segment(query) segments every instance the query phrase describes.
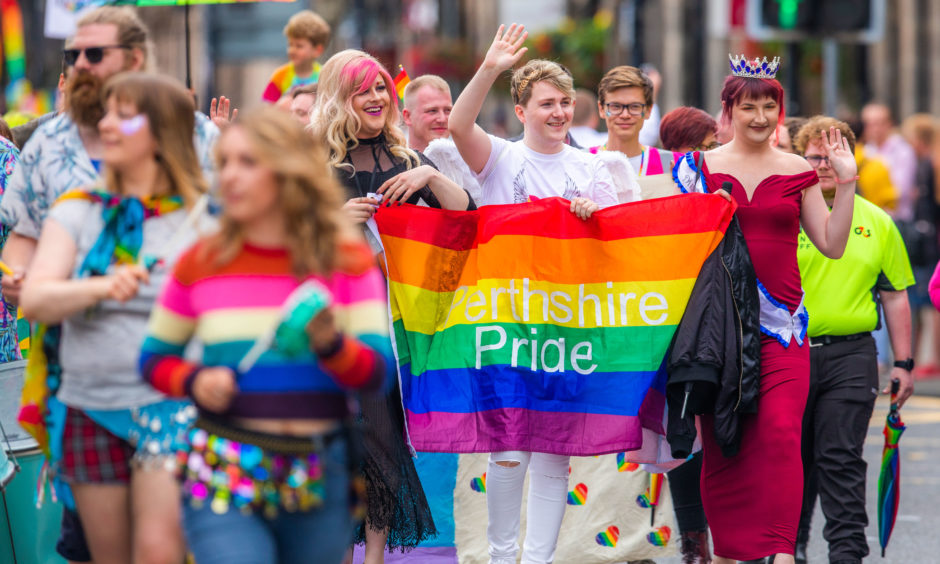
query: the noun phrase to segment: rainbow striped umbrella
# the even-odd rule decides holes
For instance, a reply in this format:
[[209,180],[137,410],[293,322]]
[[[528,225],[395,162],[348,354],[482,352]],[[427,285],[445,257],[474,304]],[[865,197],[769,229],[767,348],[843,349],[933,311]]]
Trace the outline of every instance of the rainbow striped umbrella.
[[891,405],[883,433],[885,437],[878,488],[878,513],[879,539],[883,557],[893,529],[898,509],[900,493],[900,459],[898,446],[900,438],[906,427],[901,419],[896,398],[899,388],[899,380],[893,380],[891,390]]
[[649,500],[651,511],[651,526],[653,526],[655,517],[655,511],[660,499],[664,478],[664,474],[660,473],[651,473],[650,478]]

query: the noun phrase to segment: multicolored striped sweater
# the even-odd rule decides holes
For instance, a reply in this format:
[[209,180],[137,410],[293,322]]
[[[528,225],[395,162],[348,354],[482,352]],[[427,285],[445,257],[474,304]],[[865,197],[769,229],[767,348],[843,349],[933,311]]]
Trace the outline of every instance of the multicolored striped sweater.
[[322,67],[319,63],[314,62],[312,73],[307,77],[298,77],[292,63],[288,63],[280,67],[273,73],[271,78],[263,93],[262,98],[264,102],[274,103],[289,92],[291,88],[318,82],[319,75]]
[[[221,267],[206,258],[198,243],[180,258],[162,291],[151,317],[140,360],[141,373],[157,390],[174,397],[190,396],[193,378],[202,366],[235,367],[258,338],[277,325],[281,308],[289,296],[303,281],[292,275],[289,255],[285,249],[264,249],[245,244],[235,258]],[[348,415],[345,389],[380,387],[396,374],[390,341],[385,281],[365,243],[340,244],[338,270],[329,278],[315,277],[331,291],[336,322],[343,332],[343,341],[331,355],[317,357],[313,352],[297,357],[287,357],[275,351],[266,351],[248,372],[237,375],[239,391],[225,416],[244,418],[341,418]],[[201,364],[184,360],[182,351],[193,337],[203,345]]]

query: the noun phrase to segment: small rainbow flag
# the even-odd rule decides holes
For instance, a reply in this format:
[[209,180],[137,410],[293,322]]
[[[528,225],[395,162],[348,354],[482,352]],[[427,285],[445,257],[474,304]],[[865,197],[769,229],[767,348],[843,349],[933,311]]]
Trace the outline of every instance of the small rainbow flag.
[[516,450],[578,456],[618,453],[641,447],[644,421],[661,422],[665,407],[665,356],[704,261],[721,240],[734,211],[734,205],[716,195],[691,194],[618,205],[595,212],[587,222],[572,214],[568,200],[549,198],[523,204],[486,206],[474,211],[449,211],[409,205],[379,208],[375,216],[386,256],[391,310],[403,400],[411,442],[417,451],[464,453]]
[[575,486],[574,491],[568,492],[567,503],[569,505],[581,506],[586,503],[588,488],[584,483],[580,483]]
[[393,80],[396,91],[400,100],[403,102],[405,89],[410,82],[410,78],[402,65],[399,65],[399,71]]

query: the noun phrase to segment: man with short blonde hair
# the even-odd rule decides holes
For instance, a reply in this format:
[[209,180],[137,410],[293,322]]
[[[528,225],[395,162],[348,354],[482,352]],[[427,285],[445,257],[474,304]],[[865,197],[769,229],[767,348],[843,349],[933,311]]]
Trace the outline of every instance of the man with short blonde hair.
[[405,87],[402,115],[403,122],[408,127],[408,142],[409,148],[419,151],[424,151],[432,140],[448,136],[448,121],[453,105],[449,84],[442,78],[435,75],[423,75],[415,78]]

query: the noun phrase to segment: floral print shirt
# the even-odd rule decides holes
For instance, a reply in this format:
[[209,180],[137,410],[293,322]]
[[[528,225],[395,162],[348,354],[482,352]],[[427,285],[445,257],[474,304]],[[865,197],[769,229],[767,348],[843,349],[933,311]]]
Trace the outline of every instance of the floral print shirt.
[[[0,363],[10,362],[21,358],[17,328],[17,310],[0,297]],[[16,146],[5,138],[0,137],[0,200],[2,198],[19,158],[19,151]],[[9,233],[9,228],[5,223],[0,225],[0,250],[2,250]],[[27,331],[24,337],[29,336]]]
[[[69,190],[93,184],[98,180],[99,174],[86,151],[80,137],[78,127],[67,114],[62,113],[40,127],[25,145],[20,156],[20,161],[8,183],[7,191],[0,204],[0,222],[18,234],[35,239],[39,238],[42,222],[52,205],[60,195]],[[219,134],[218,128],[206,115],[197,112],[194,141],[203,172],[212,187],[214,174],[212,158],[212,148]]]

